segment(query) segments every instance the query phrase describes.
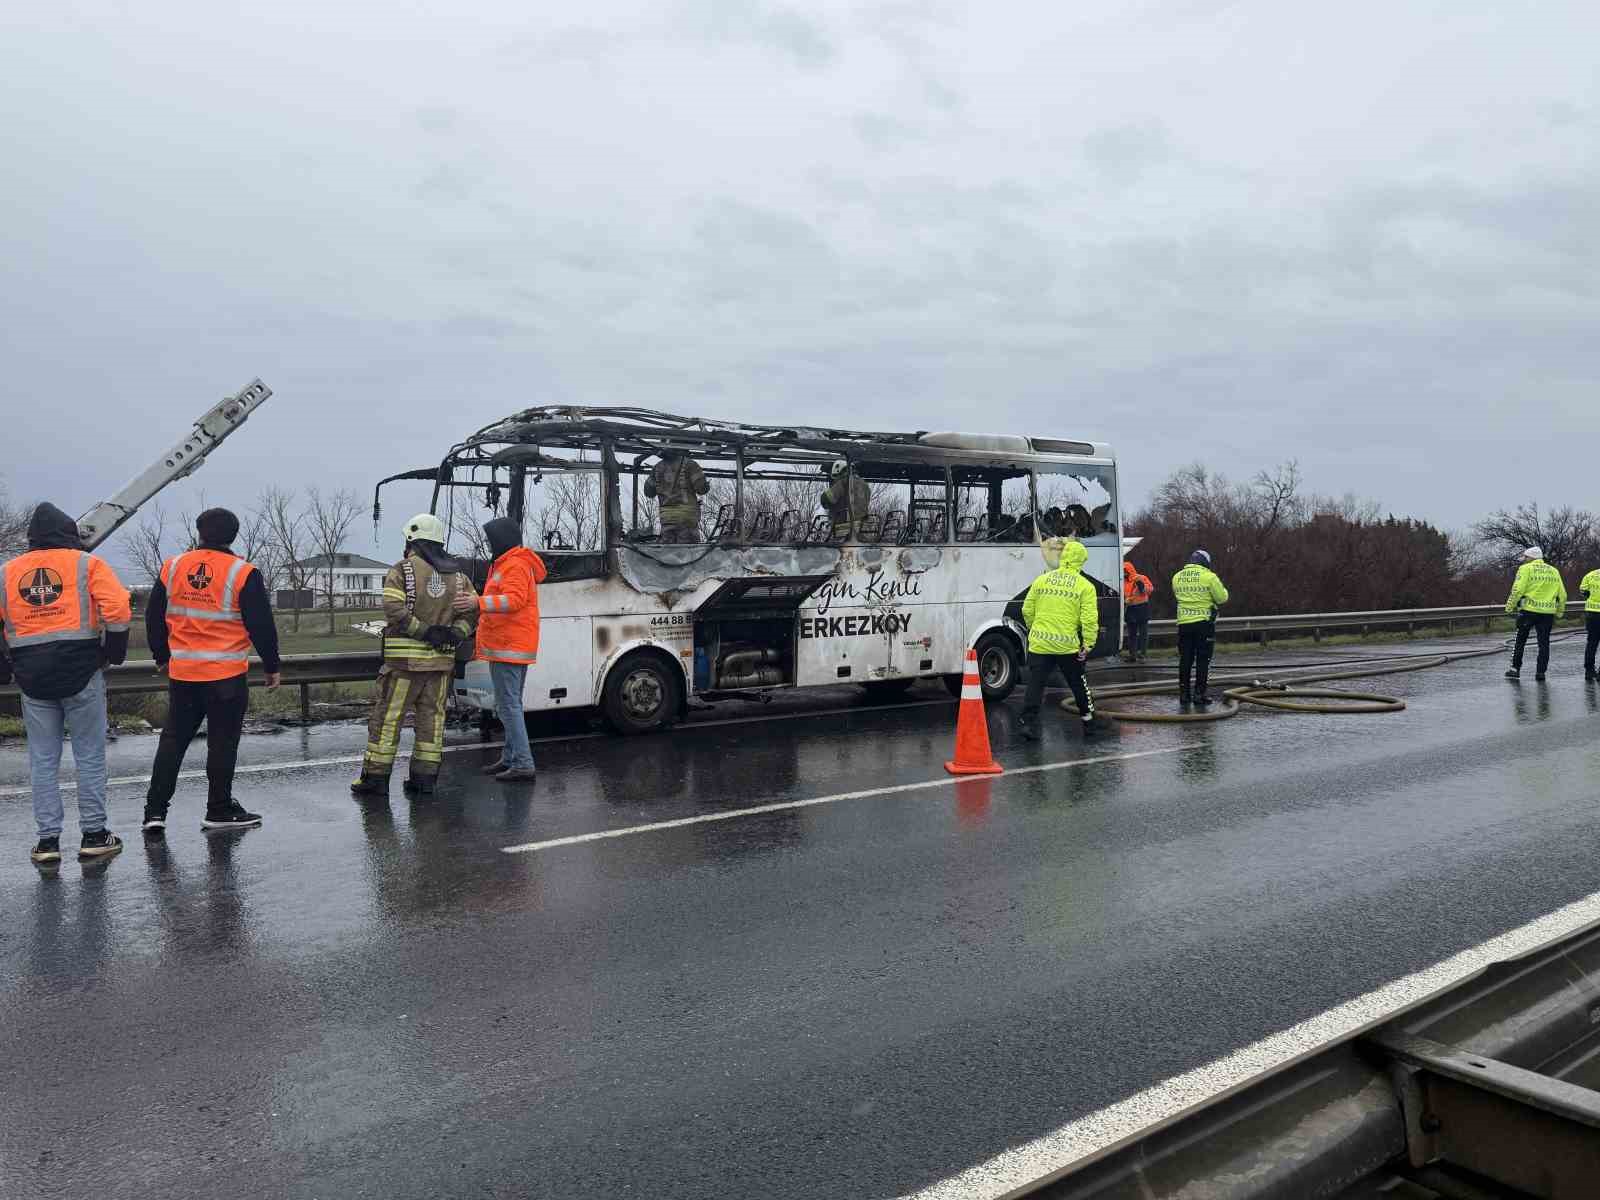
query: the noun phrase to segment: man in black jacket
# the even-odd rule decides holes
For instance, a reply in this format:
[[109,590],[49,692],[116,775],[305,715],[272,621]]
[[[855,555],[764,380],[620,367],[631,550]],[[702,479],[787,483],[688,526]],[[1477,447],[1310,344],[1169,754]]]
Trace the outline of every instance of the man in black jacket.
[[207,731],[208,802],[202,828],[208,832],[261,825],[261,816],[246,811],[231,795],[239,742],[248,705],[248,650],[252,646],[261,660],[269,691],[279,685],[280,658],[276,627],[260,572],[230,549],[239,531],[239,519],[227,509],[214,508],[200,514],[196,522],[198,547],[167,561],[153,586],[145,616],[150,650],[159,668],[169,670],[169,712],[160,739],[146,801],[143,826],[146,837],[163,837],[170,803],[187,747],[204,721]]
[[9,682],[14,673],[20,691],[28,744],[32,797],[39,839],[30,857],[47,869],[58,863],[64,814],[59,789],[59,768],[65,738],[70,734],[77,775],[77,797],[82,838],[79,858],[86,861],[114,855],[122,843],[105,828],[107,697],[101,665],[124,661],[131,615],[128,594],[107,562],[85,552],[75,520],[48,502],[34,510],[27,531],[29,550],[0,566],[0,682]]

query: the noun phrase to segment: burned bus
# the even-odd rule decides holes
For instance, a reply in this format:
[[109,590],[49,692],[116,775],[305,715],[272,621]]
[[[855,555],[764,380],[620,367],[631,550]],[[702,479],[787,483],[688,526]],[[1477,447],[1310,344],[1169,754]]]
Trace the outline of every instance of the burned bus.
[[[503,514],[518,522],[550,572],[540,591],[542,627],[538,662],[527,674],[524,704],[528,712],[595,705],[623,733],[659,730],[682,717],[692,697],[710,702],[814,685],[859,685],[873,694],[896,695],[922,679],[939,679],[958,694],[966,649],[976,647],[985,696],[1002,700],[1018,682],[1026,654],[1020,600],[1046,563],[1040,551],[1051,536],[1079,537],[1089,551],[1085,571],[1101,597],[1097,657],[1116,651],[1121,627],[1121,549],[1115,460],[1109,445],[1066,438],[943,432],[864,432],[827,428],[738,424],[629,408],[537,407],[492,423],[453,447],[438,466],[389,478],[433,481],[433,509],[451,528],[453,549],[465,555],[484,520]],[[666,541],[647,480],[664,455],[685,455],[700,466],[705,488],[698,524],[676,525]],[[457,695],[480,710],[494,708],[486,663],[458,669]],[[821,509],[822,494],[841,473],[867,500],[843,521]]]

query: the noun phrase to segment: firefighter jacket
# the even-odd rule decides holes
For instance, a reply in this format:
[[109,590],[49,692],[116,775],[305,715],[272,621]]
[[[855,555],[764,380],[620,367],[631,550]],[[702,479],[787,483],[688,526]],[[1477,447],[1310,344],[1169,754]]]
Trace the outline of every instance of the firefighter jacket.
[[1586,597],[1585,610],[1589,613],[1600,613],[1600,569],[1590,571],[1584,576],[1580,584],[1580,592]]
[[1061,552],[1059,566],[1037,577],[1030,587],[1023,604],[1023,620],[1028,629],[1028,650],[1030,654],[1071,655],[1085,652],[1094,645],[1098,635],[1098,600],[1094,584],[1082,575],[1081,569],[1089,553],[1080,541],[1067,540]]
[[1172,589],[1177,602],[1177,625],[1215,620],[1217,608],[1228,601],[1229,593],[1216,574],[1207,567],[1192,562],[1173,575]]
[[709,484],[700,465],[686,456],[676,454],[666,456],[654,466],[644,485],[645,496],[658,499],[662,526],[689,526],[698,524],[700,517],[700,497],[709,491]]
[[536,663],[540,637],[538,586],[546,577],[547,571],[542,559],[532,550],[522,546],[514,546],[498,556],[491,565],[480,605],[481,614],[476,657],[487,661],[517,664]]
[[1523,564],[1517,572],[1506,606],[1506,612],[1513,613],[1520,611],[1539,614],[1551,614],[1565,612],[1567,597],[1564,582],[1559,571],[1541,558]]
[[52,505],[42,504],[36,509],[28,530],[31,549],[0,565],[0,626],[3,630],[4,652],[0,654],[0,674],[14,675],[20,690],[32,699],[62,700],[81,692],[104,662],[120,663],[125,657],[131,613],[129,595],[107,562],[82,550],[75,521]]
[[1138,572],[1131,563],[1124,561],[1123,595],[1126,608],[1132,608],[1147,605],[1153,593],[1153,584],[1149,577]]
[[210,682],[246,674],[253,643],[268,674],[278,671],[277,637],[258,568],[225,547],[204,545],[164,561],[145,617],[153,658],[168,666],[170,679],[187,682]]
[[866,481],[857,476],[852,471],[842,473],[834,478],[822,495],[821,502],[830,517],[836,536],[841,537],[851,536],[854,530],[867,515],[870,502],[870,488]]
[[459,595],[477,596],[469,579],[464,573],[438,569],[414,549],[388,570],[383,587],[383,606],[386,622],[383,643],[384,669],[426,672],[453,670],[457,658],[453,645],[436,646],[423,639],[424,632],[432,626],[447,626],[461,641],[471,636],[478,622],[476,612],[461,614],[453,612],[453,600]]

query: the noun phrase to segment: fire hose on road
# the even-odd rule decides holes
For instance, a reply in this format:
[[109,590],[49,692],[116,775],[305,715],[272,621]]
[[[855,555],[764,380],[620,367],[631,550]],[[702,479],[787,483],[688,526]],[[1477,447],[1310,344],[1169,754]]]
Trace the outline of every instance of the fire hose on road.
[[[1357,714],[1399,712],[1406,708],[1405,700],[1387,695],[1329,689],[1310,689],[1299,685],[1357,679],[1429,669],[1469,659],[1505,653],[1509,640],[1491,647],[1423,655],[1377,656],[1348,661],[1379,664],[1339,670],[1316,670],[1324,664],[1255,664],[1258,670],[1262,667],[1296,671],[1293,676],[1279,680],[1252,674],[1228,674],[1213,678],[1212,683],[1237,685],[1222,691],[1222,703],[1216,709],[1173,713],[1103,706],[1099,700],[1173,694],[1177,684],[1165,681],[1115,685],[1095,690],[1095,713],[1126,722],[1193,723],[1224,720],[1236,716],[1247,705],[1300,713]],[[1061,709],[1078,714],[1077,704],[1069,697],[1061,702]],[[1583,631],[1566,631],[1550,639],[1554,642],[1574,637]],[[1176,670],[1175,665],[1158,668]]]

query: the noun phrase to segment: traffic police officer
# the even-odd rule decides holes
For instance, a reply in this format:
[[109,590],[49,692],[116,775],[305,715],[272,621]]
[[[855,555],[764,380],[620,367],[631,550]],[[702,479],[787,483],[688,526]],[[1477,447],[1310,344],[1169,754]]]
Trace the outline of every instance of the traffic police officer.
[[1203,708],[1211,703],[1207,688],[1209,668],[1214,653],[1216,609],[1229,600],[1228,591],[1211,568],[1211,556],[1204,549],[1197,549],[1190,555],[1188,563],[1172,577],[1172,590],[1176,600],[1179,650],[1179,694],[1181,704],[1195,703]]
[[81,833],[80,860],[91,860],[114,855],[123,843],[105,827],[107,707],[102,664],[123,662],[126,653],[131,615],[129,595],[107,562],[84,551],[76,522],[58,507],[44,502],[33,511],[27,528],[28,550],[0,566],[0,684],[15,678],[20,690],[29,757],[31,793],[38,838],[30,857],[46,869],[58,863],[64,814],[59,788],[59,768],[65,737],[70,733],[77,778],[77,800]]
[[1600,568],[1585,574],[1580,584],[1580,591],[1585,598],[1586,636],[1584,667],[1586,680],[1596,680],[1596,654],[1600,644]]
[[1506,678],[1519,679],[1525,645],[1531,631],[1537,635],[1536,681],[1544,681],[1549,660],[1551,631],[1556,615],[1565,611],[1568,596],[1559,570],[1544,561],[1541,547],[1531,546],[1522,552],[1521,561],[1506,606],[1506,612],[1517,616],[1517,626],[1511,666],[1505,673]]
[[[369,737],[360,778],[350,786],[354,796],[386,798],[406,712],[414,713],[414,746],[405,791],[412,796],[433,794],[442,759],[446,705],[456,659],[456,647],[476,629],[476,591],[458,563],[445,553],[446,530],[442,520],[428,512],[413,517],[404,525],[405,556],[387,572],[383,592],[384,615],[383,661],[369,721]],[[452,611],[458,596],[471,602],[466,613]]]
[[1057,558],[1059,565],[1035,578],[1023,602],[1022,617],[1028,631],[1028,677],[1021,719],[1021,736],[1029,741],[1039,738],[1037,721],[1044,689],[1058,669],[1064,677],[1078,706],[1084,737],[1094,736],[1093,698],[1084,674],[1088,652],[1098,638],[1098,603],[1095,585],[1080,573],[1089,553],[1079,540],[1053,538],[1041,547],[1048,559]]
[[699,464],[679,451],[668,449],[654,466],[644,485],[645,496],[658,499],[662,543],[671,544],[695,543],[700,540],[699,526],[701,513],[700,497],[709,491],[709,484]]

